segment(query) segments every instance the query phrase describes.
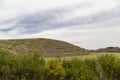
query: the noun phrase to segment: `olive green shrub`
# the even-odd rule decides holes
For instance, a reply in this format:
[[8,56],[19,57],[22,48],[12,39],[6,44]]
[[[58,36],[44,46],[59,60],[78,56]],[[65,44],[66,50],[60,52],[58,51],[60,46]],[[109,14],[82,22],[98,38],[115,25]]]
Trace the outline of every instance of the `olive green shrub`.
[[120,59],[117,57],[113,55],[103,55],[105,56],[100,56],[98,59],[98,61],[103,70],[103,72],[108,79],[111,80],[120,80]]
[[46,68],[48,73],[47,78],[50,80],[63,80],[66,75],[66,73],[62,65],[62,62],[58,61],[60,60],[53,59],[51,60],[49,60],[46,65]]
[[0,80],[120,80],[120,58],[117,57],[112,55],[103,55],[99,57],[96,59],[89,59],[81,60],[83,59],[74,58],[70,60],[66,60],[54,59],[46,60],[42,58],[41,58],[40,54],[36,53],[32,54],[18,54],[11,52],[8,51],[4,49],[0,49]]

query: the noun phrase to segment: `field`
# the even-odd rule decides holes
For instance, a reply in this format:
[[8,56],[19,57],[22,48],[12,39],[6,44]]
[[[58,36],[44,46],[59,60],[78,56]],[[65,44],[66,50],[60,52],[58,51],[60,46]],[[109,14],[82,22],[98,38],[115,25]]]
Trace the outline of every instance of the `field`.
[[91,53],[88,55],[75,56],[69,57],[43,58],[39,55],[41,54],[15,54],[4,50],[0,50],[0,80],[120,80],[120,54],[118,53]]
[[48,39],[43,38],[40,38],[36,39],[28,39],[12,40],[0,40],[0,49],[8,50],[9,52],[21,54],[37,53],[40,53],[42,56],[47,57],[67,56],[79,55],[83,54],[87,54],[88,52],[87,50],[74,45],[67,42],[62,41],[58,40]]
[[96,58],[101,56],[104,55],[108,54],[109,55],[113,55],[120,58],[120,52],[111,52],[113,53],[109,52],[90,52],[90,54],[77,56],[71,56],[61,57],[57,57],[45,58],[45,60],[55,59],[59,59],[64,60],[65,59],[66,60],[70,60],[75,58],[83,60],[88,59],[92,59],[92,58],[96,59]]

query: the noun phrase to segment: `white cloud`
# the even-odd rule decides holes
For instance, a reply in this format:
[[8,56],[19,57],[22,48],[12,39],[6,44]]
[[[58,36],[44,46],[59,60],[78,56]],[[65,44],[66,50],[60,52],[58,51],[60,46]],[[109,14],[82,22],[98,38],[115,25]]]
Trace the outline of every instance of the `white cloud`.
[[[51,30],[43,30],[43,32],[39,32],[34,34],[30,34],[20,33],[30,29],[28,27],[26,28],[22,27],[18,25],[19,23],[19,22],[21,19],[22,21],[21,16],[25,17],[22,15],[28,15],[34,13],[43,12],[49,10],[51,11],[55,9],[65,9],[66,12],[63,11],[63,14],[57,15],[59,14],[54,13],[51,15],[57,17],[56,21],[54,20],[52,24],[57,23],[63,22],[71,20],[75,18],[77,18],[83,20],[80,18],[86,18],[85,20],[87,20],[91,19],[92,22],[92,18],[87,18],[85,17],[92,15],[94,15],[100,17],[96,14],[100,14],[105,15],[103,13],[113,9],[118,6],[120,5],[120,1],[118,0],[4,0],[0,1],[0,39],[7,39],[32,38],[36,38],[40,37],[45,38],[50,38],[64,40],[75,44],[88,49],[92,49],[109,46],[119,46],[120,44],[120,39],[118,34],[120,34],[120,29],[118,22],[120,21],[119,17],[113,19],[114,15],[110,14],[107,19],[106,15],[105,18],[100,18],[100,22],[96,22],[95,24],[91,24],[87,25],[87,23],[84,25],[68,25],[68,26],[63,28],[63,27]],[[16,20],[12,22],[9,23],[5,23],[4,21],[13,19],[14,17]],[[1,29],[10,29],[8,28],[13,28],[13,29],[7,32],[1,31]],[[44,27],[49,27],[49,25]],[[37,26],[33,26],[37,29],[39,29],[35,27]],[[116,21],[117,23],[118,25],[116,25]],[[78,19],[77,22],[79,23]],[[45,16],[47,16],[46,13]],[[70,22],[67,23],[70,24]],[[40,27],[41,29],[43,28],[41,27]],[[105,14],[107,15],[108,13]],[[16,26],[17,24],[17,27],[14,26]]]
[[[71,15],[72,19],[73,17],[84,16],[85,16],[98,13],[104,11],[108,10],[119,5],[119,3],[117,1],[113,0],[90,0],[88,1],[83,4],[83,8],[80,8],[80,10],[78,5],[78,9],[77,7],[75,11],[75,8],[73,12]],[[68,17],[70,17],[69,14]],[[110,4],[105,4],[108,3]],[[66,14],[65,16],[67,16]]]
[[[4,20],[7,19],[19,16],[20,15],[29,13],[33,12],[34,13],[37,11],[45,10],[54,8],[61,7],[69,5],[74,5],[74,4],[79,2],[79,0],[68,0],[70,1],[66,0],[4,0],[0,2],[2,4],[0,8],[0,17],[1,17],[0,21],[4,19]],[[84,0],[81,0],[81,2],[84,2]]]
[[[33,37],[35,38],[39,37],[44,38],[49,38],[62,40],[67,41],[82,47],[84,48],[91,49],[96,49],[102,47],[115,46],[119,46],[120,42],[119,43],[120,39],[119,35],[120,27],[118,26],[117,25],[115,29],[114,26],[109,28],[110,27],[102,28],[99,27],[98,29],[96,26],[98,25],[90,25],[95,27],[92,28],[88,28],[86,29],[84,28],[82,29],[78,27],[80,26],[65,28],[53,30],[50,30],[35,34],[28,36],[26,37],[29,38]],[[89,27],[91,26],[87,26],[85,27]],[[101,27],[103,27],[102,25]]]
[[[81,13],[81,15],[88,14],[103,10],[114,7],[117,5],[118,5],[118,4],[117,0],[4,0],[0,1],[1,5],[2,4],[0,8],[0,21],[3,20],[10,19],[8,18],[13,18],[19,16],[23,14],[27,14],[32,12],[35,13],[37,11],[46,10],[55,8],[60,7],[65,7],[69,5],[69,6],[72,5],[80,5],[85,4],[85,3],[89,5],[89,9],[88,7],[79,11],[75,12],[76,13],[72,16],[80,15]],[[108,3],[110,4],[105,4]]]

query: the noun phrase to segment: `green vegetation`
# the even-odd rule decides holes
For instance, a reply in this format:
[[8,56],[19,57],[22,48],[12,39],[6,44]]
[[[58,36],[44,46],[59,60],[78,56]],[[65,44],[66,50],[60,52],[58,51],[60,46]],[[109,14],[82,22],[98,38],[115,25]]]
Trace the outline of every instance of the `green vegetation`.
[[103,48],[96,50],[91,50],[94,52],[120,52],[120,48],[118,47],[105,47],[107,48]]
[[70,60],[75,58],[83,60],[88,59],[96,59],[102,55],[109,55],[107,54],[112,55],[119,57],[120,57],[120,53],[116,52],[112,53],[114,52],[110,53],[112,52],[90,52],[89,54],[85,55],[72,56],[58,57],[53,57],[45,58],[45,60],[55,59],[59,59],[58,58],[62,60]]
[[[93,53],[91,53],[87,50],[74,45],[69,43],[57,40],[47,39],[25,39],[21,40],[6,40],[0,41],[0,80],[120,80],[120,54],[118,53],[110,53],[104,52],[106,53],[100,52],[101,53],[96,53],[96,51],[93,51]],[[112,52],[117,49],[117,50],[120,48],[116,48],[110,47],[106,49],[113,50],[110,52]]]
[[37,53],[42,55],[40,56],[47,57],[54,57],[69,56],[73,56],[85,54],[88,54],[88,51],[84,49],[74,45],[67,42],[57,40],[47,39],[41,38],[39,39],[28,39],[12,40],[0,40],[0,48],[4,49],[5,50],[9,50],[7,51],[17,54],[15,53],[21,54],[25,54],[29,53],[27,54],[33,53]]
[[37,80],[41,79],[45,71],[44,71],[45,69],[44,64],[45,66],[45,61],[41,58],[37,57],[38,55],[36,57],[36,54],[32,54],[28,55],[29,54],[23,55],[19,55],[13,54],[9,52],[2,50],[0,50],[0,80]]
[[47,59],[47,60],[40,57],[40,54],[36,53],[30,54],[15,54],[3,49],[1,49],[0,52],[0,80],[120,80],[120,59],[118,56],[110,54],[106,54],[99,56],[95,58],[94,57],[90,58],[86,58],[82,59],[80,57],[78,58],[72,58],[68,60],[64,59],[59,59],[61,58],[55,59]]

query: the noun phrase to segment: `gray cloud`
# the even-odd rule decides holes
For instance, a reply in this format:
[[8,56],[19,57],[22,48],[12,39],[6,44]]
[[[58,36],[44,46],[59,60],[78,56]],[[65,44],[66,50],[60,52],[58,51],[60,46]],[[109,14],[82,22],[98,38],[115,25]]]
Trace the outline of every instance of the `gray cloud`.
[[[36,13],[34,14],[24,15],[15,19],[11,20],[11,21],[9,20],[3,23],[6,24],[6,23],[9,24],[13,22],[13,21],[18,20],[15,24],[10,27],[6,29],[0,29],[0,31],[8,32],[14,29],[20,28],[18,29],[19,31],[17,32],[24,34],[31,34],[40,32],[51,29],[56,29],[66,27],[76,26],[80,26],[81,29],[83,27],[81,26],[88,25],[92,25],[94,24],[103,25],[101,26],[106,25],[113,25],[113,26],[118,24],[119,26],[120,16],[120,6],[118,6],[114,8],[109,10],[105,11],[99,13],[86,16],[75,17],[71,19],[64,21],[64,17],[63,16],[67,15],[72,16],[68,14],[72,13],[72,11],[70,9],[70,8],[65,9],[63,8],[52,10],[45,11]],[[61,20],[58,19],[60,18]],[[62,20],[63,17],[63,22]],[[80,8],[79,6],[78,8]],[[89,28],[88,26],[87,28]]]
[[[7,36],[3,38],[12,38],[13,36],[16,38],[22,38],[41,37],[45,37],[59,39],[71,42],[73,43],[89,49],[94,48],[102,47],[105,46],[109,46],[110,43],[110,46],[119,46],[120,44],[118,41],[120,40],[119,36],[120,24],[120,5],[117,6],[112,8],[100,11],[98,11],[81,15],[82,10],[84,12],[84,9],[89,9],[89,6],[87,2],[87,4],[79,5],[79,3],[76,7],[76,5],[72,6],[58,8],[41,11],[36,12],[34,13],[30,13],[25,15],[21,15],[18,17],[4,21],[0,22],[0,36]],[[75,15],[77,14],[75,12],[81,13],[79,14]],[[86,10],[85,12],[86,13]]]

